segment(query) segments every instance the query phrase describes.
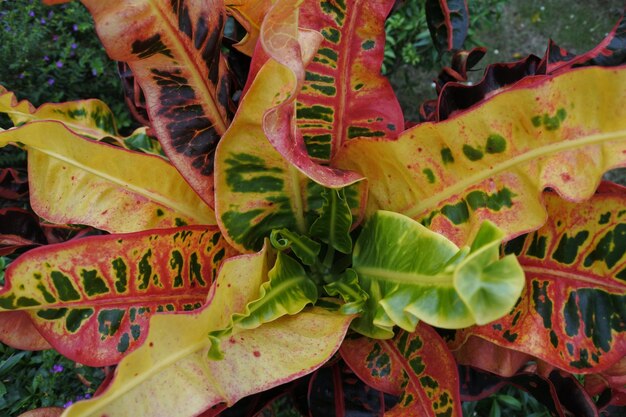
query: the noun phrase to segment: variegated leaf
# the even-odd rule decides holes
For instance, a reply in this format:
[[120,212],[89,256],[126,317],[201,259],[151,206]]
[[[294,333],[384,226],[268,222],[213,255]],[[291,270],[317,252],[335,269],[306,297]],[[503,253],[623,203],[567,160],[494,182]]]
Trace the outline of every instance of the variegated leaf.
[[161,0],[106,1],[94,0],[82,0],[93,16],[98,34],[111,58],[128,63],[144,92],[151,122],[167,156],[206,203],[213,205],[212,179],[214,150],[217,142],[228,126],[230,94],[226,67],[220,48],[225,15],[222,2],[216,0],[204,1],[182,0],[171,1]]
[[591,196],[605,171],[612,167],[626,165],[626,75],[626,69],[581,69],[514,88],[493,97],[480,106],[440,123],[424,123],[404,132],[397,141],[350,141],[335,160],[338,167],[355,170],[367,177],[369,186],[369,212],[379,209],[395,211],[416,219],[461,245],[475,234],[482,220],[491,220],[511,237],[539,228],[547,218],[539,196],[544,188],[551,187],[570,200],[580,201]]
[[299,26],[320,32],[325,37],[312,61],[306,68],[305,80],[296,102],[297,125],[302,133],[309,155],[319,161],[330,161],[345,142],[356,137],[383,138],[394,139],[404,127],[404,121],[402,111],[389,82],[380,72],[383,57],[385,36],[384,22],[393,4],[394,0],[351,0],[345,1],[323,0],[306,0],[300,8]]
[[[259,54],[272,58],[261,68],[267,68],[263,78],[259,80],[261,73],[257,74],[253,84],[262,84],[268,91],[268,100],[264,101],[262,124],[264,134],[272,145],[290,164],[312,180],[326,187],[335,188],[345,187],[363,179],[359,174],[340,170],[314,162],[308,154],[301,131],[296,128],[296,99],[305,79],[305,66],[312,58],[322,39],[320,34],[312,30],[298,31],[298,5],[290,0],[278,0],[268,12],[261,28],[261,42],[264,50],[259,50]],[[266,74],[270,67],[273,74]],[[250,88],[245,96],[251,96]]]
[[123,355],[135,349],[145,340],[149,318],[158,312],[195,310],[203,305],[218,268],[224,258],[233,254],[216,228],[186,227],[167,230],[91,237],[59,245],[53,245],[29,251],[12,263],[6,272],[7,285],[0,294],[0,307],[4,310],[20,310],[29,312],[37,328],[58,351],[76,361],[93,366],[109,365],[118,362]]
[[392,340],[377,340],[366,338],[346,339],[341,347],[340,352],[345,361],[362,380],[374,388],[387,393],[400,396],[398,404],[384,416],[388,417],[434,416],[462,416],[459,391],[459,382],[456,364],[441,337],[428,325],[420,323],[414,333],[400,332]]
[[9,143],[23,143],[29,154],[29,182],[32,208],[42,217],[51,222],[65,224],[84,224],[115,233],[121,233],[194,224],[210,225],[215,224],[214,213],[195,193],[175,169],[166,161],[159,157],[129,151],[80,137],[59,122],[49,121],[30,122],[22,127],[0,132],[0,147]]
[[[242,100],[237,114],[232,124],[219,143],[216,153],[215,187],[216,191],[216,210],[219,224],[231,244],[242,252],[260,249],[264,237],[268,237],[273,229],[284,228],[303,234],[307,233],[311,224],[317,217],[317,211],[322,205],[324,200],[321,196],[322,187],[309,180],[284,158],[266,139],[263,129],[263,117],[279,94],[278,100],[284,99],[287,93],[282,86],[289,85],[289,71],[285,71],[285,67],[271,59],[262,68]],[[345,190],[347,199],[353,210],[353,221],[357,224],[362,218],[362,208],[366,197],[364,183],[359,183]]]
[[545,226],[533,233],[511,241],[506,251],[516,253],[526,275],[526,286],[521,298],[513,310],[502,319],[485,326],[471,328],[461,332],[451,347],[460,344],[469,335],[477,335],[505,347],[525,352],[558,367],[576,373],[601,371],[626,355],[626,209],[626,189],[605,184],[595,196],[587,202],[576,204],[565,202],[554,193],[545,193],[543,197],[549,214],[549,219]]
[[229,406],[244,396],[268,389],[310,373],[321,365],[336,352],[347,330],[351,317],[334,314],[316,308],[302,312],[295,316],[287,316],[252,330],[245,330],[225,339],[221,344],[224,355],[222,360],[214,361],[207,358],[211,346],[210,332],[223,328],[229,323],[231,312],[241,311],[258,293],[259,285],[247,285],[248,276],[261,277],[267,266],[265,253],[259,253],[229,259],[220,271],[210,303],[201,312],[181,315],[157,315],[151,320],[149,337],[140,348],[126,357],[118,366],[115,378],[106,391],[91,400],[78,402],[67,410],[63,417],[116,417],[127,416],[129,412],[146,417],[157,416],[185,416],[198,415],[213,405],[225,403]]
[[266,14],[272,3],[272,0],[226,0],[225,3],[226,10],[244,27],[247,33],[243,39],[238,43],[234,45],[239,51],[249,56],[253,55],[254,50],[259,38],[261,24]]
[[14,93],[8,91],[0,85],[0,114],[4,113],[9,116],[16,127],[33,121],[52,120],[61,122],[69,129],[79,135],[98,140],[109,137],[114,138],[118,136],[114,116],[109,108],[104,102],[94,99],[68,102],[64,103],[47,103],[37,108],[26,100],[18,101]]

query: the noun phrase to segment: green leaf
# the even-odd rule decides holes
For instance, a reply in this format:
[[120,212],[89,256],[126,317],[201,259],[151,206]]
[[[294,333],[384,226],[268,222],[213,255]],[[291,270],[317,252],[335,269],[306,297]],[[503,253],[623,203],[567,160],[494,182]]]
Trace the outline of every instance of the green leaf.
[[243,313],[237,313],[233,314],[230,325],[226,329],[212,332],[211,336],[223,337],[239,330],[255,329],[265,323],[273,321],[285,315],[293,315],[302,311],[306,305],[317,301],[318,296],[316,284],[309,278],[301,265],[289,256],[279,251],[274,267],[268,273],[269,280],[261,285],[258,298],[248,303]]
[[352,224],[352,214],[343,189],[324,189],[322,195],[325,200],[320,217],[311,225],[310,233],[312,237],[316,237],[336,250],[343,253],[347,254],[352,251],[352,240],[350,236],[350,231]]
[[306,265],[312,265],[317,262],[319,253],[321,248],[320,244],[303,235],[289,231],[290,230],[284,228],[282,229],[273,230],[270,236],[270,241],[275,248],[281,251],[288,249],[291,249],[296,256]]
[[352,269],[347,269],[337,280],[324,286],[324,288],[330,296],[341,296],[345,302],[340,308],[339,311],[343,314],[356,314],[363,311],[365,302],[369,297],[367,293],[361,288],[358,282],[358,274]]
[[353,256],[353,267],[359,277],[360,286],[369,294],[365,313],[354,321],[353,328],[364,335],[377,338],[389,338],[393,336],[393,326],[397,325],[410,332],[414,331],[419,320],[444,328],[463,328],[475,323],[486,323],[504,315],[513,307],[523,287],[524,277],[522,270],[514,257],[509,256],[499,260],[499,245],[502,234],[493,224],[486,222],[481,226],[476,239],[469,252],[461,250],[444,237],[433,232],[409,218],[398,213],[379,211],[366,224],[357,241]]

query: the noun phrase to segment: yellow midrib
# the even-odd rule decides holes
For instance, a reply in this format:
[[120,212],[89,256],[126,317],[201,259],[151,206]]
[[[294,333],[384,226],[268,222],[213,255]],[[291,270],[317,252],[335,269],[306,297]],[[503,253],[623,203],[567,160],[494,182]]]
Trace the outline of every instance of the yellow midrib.
[[626,129],[613,132],[596,134],[574,139],[551,144],[536,148],[507,160],[494,165],[490,168],[486,169],[462,179],[454,184],[448,186],[443,190],[427,198],[423,199],[417,204],[402,213],[412,218],[418,218],[424,215],[427,211],[436,207],[443,201],[466,190],[471,186],[481,182],[502,172],[510,169],[514,167],[541,157],[556,153],[591,145],[599,144],[613,140],[618,140],[626,138]]
[[165,195],[152,192],[142,187],[137,186],[125,181],[120,178],[92,168],[74,159],[70,159],[63,155],[50,150],[26,144],[27,146],[45,154],[52,158],[66,163],[72,166],[89,173],[97,177],[104,179],[125,189],[129,190],[138,195],[140,195],[171,209],[178,213],[183,215],[191,219],[195,219],[201,223],[208,221],[208,219],[198,218],[198,212],[186,205],[179,204],[177,199],[167,198]]

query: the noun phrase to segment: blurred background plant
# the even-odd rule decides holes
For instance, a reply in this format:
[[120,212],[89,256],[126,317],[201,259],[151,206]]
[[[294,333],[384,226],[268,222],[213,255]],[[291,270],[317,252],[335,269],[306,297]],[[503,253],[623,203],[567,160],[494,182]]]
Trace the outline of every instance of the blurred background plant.
[[108,104],[117,118],[118,129],[127,132],[132,123],[130,114],[125,106],[122,87],[118,76],[116,63],[109,59],[100,44],[95,32],[91,17],[81,3],[73,2],[53,7],[49,7],[36,0],[0,0],[0,81],[0,85],[15,93],[19,99],[27,99],[36,106],[49,102],[56,102],[90,98],[99,98]]

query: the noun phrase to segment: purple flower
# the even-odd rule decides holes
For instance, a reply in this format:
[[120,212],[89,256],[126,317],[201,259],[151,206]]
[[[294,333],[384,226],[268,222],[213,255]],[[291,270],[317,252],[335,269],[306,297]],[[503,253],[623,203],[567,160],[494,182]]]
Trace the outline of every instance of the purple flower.
[[64,367],[60,364],[54,364],[52,368],[52,373],[59,373],[63,371],[64,369]]
[[20,73],[18,76],[19,79],[23,79],[25,75],[24,73]]
[[45,18],[41,18],[40,21],[41,24],[44,25],[46,24],[46,20]]
[[74,32],[77,32],[78,31],[78,27],[77,24],[74,24],[72,28]]
[[54,78],[49,78],[47,82],[50,86],[54,84],[55,82]]
[[46,54],[43,58],[44,61],[48,62],[50,59]]
[[72,43],[71,45],[71,49],[77,49],[77,45],[76,43]]
[[90,399],[91,398],[91,394],[87,393],[84,395],[85,400],[86,399]]
[[53,35],[52,39],[54,43],[55,42],[58,40],[58,35]]
[[29,13],[30,18],[31,17],[34,17],[35,15],[34,11],[31,10]]
[[97,76],[98,74],[97,70],[93,68],[92,69],[92,74],[93,76]]
[[58,68],[62,68],[63,67],[63,63],[62,61],[58,61],[57,60],[56,65]]
[[62,406],[65,408],[67,408],[73,404],[73,401],[69,400],[71,401],[69,401]]
[[54,14],[54,12],[53,11],[49,11],[48,16],[50,19]]

